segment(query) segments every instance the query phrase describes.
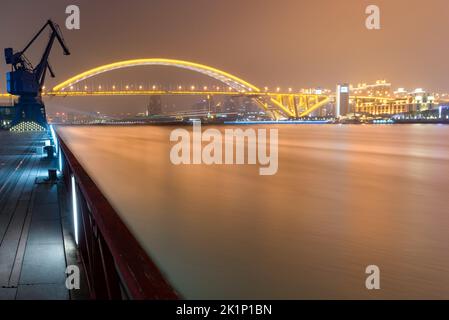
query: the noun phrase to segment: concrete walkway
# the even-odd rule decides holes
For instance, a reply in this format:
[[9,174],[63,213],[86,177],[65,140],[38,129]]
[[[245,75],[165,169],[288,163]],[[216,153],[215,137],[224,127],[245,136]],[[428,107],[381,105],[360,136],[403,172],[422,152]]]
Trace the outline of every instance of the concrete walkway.
[[54,167],[53,163],[36,153],[36,147],[43,147],[47,134],[16,134],[0,131],[0,283],[0,300],[5,299],[51,299],[62,300],[69,299],[70,295],[65,286],[65,279],[66,260],[63,231],[58,196],[58,185],[45,182],[48,168]]

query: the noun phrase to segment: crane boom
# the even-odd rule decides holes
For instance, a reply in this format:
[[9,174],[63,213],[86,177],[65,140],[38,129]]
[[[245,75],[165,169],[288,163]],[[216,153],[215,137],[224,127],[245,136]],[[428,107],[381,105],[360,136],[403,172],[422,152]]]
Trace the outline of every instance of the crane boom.
[[[12,48],[6,48],[5,53],[6,63],[12,65],[12,70],[8,77],[8,93],[15,95],[28,95],[30,94],[35,96],[39,95],[44,85],[47,70],[49,66],[48,60],[55,41],[57,39],[63,50],[64,55],[70,55],[70,52],[64,40],[57,24],[50,20],[48,20],[45,24],[25,47],[23,50],[15,53]],[[33,44],[47,27],[51,29],[50,38],[40,61],[35,68],[33,66],[28,60],[25,55],[26,52]]]
[[[34,70],[39,83],[40,88],[44,86],[46,72],[49,67],[49,63],[48,61],[51,50],[54,43],[55,39],[57,39],[62,48],[65,55],[70,55],[70,52],[66,45],[64,40],[61,34],[59,27],[50,20],[45,24],[51,27],[52,31],[51,36],[40,62]],[[52,76],[53,74],[52,70],[51,72]]]
[[[45,107],[42,101],[42,90],[45,82],[47,71],[49,71],[51,76],[54,77],[54,73],[49,63],[49,58],[56,39],[63,51],[64,55],[70,55],[70,52],[64,40],[61,32],[59,26],[49,19],[25,47],[23,50],[16,52],[11,48],[5,48],[5,59],[7,64],[11,66],[11,72],[7,72],[7,89],[8,93],[19,97],[16,118],[13,122],[13,125],[23,122],[27,123],[32,122],[36,123],[42,127],[46,127],[46,122]],[[25,53],[48,27],[50,30],[50,37],[40,60],[36,67],[26,58]]]

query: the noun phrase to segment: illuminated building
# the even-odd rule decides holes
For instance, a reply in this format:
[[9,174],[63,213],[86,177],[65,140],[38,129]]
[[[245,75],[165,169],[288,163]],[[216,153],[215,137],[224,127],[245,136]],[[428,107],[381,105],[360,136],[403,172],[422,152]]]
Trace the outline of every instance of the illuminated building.
[[345,116],[351,111],[350,109],[349,96],[350,92],[348,84],[344,84],[340,85],[337,85],[336,96],[336,117]]
[[411,112],[418,112],[438,108],[438,103],[435,102],[436,99],[434,95],[426,92],[420,88],[410,92],[403,88],[400,88],[393,92],[391,89],[391,84],[384,80],[379,80],[374,84],[359,84],[356,86],[351,86],[351,96],[353,97],[350,102],[354,107],[354,111],[357,113],[364,113],[377,116],[380,115],[390,115]]
[[364,83],[363,84],[359,84],[356,86],[350,86],[351,95],[364,96],[366,96],[387,97],[391,95],[391,83],[389,83],[385,80],[379,80],[375,82],[377,83],[372,84],[368,84]]

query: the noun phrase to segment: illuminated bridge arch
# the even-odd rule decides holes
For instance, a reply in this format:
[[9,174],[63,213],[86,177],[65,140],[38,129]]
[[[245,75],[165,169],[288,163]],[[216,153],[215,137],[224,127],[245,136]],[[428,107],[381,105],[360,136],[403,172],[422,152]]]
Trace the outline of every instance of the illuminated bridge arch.
[[80,82],[100,74],[119,69],[140,66],[167,66],[185,69],[200,73],[220,81],[238,92],[260,92],[260,90],[255,86],[237,77],[225,72],[209,66],[181,60],[163,59],[153,58],[151,59],[141,59],[122,61],[98,67],[79,74],[61,83],[53,88],[54,92],[64,91],[66,89]]
[[68,89],[80,82],[106,72],[126,68],[140,66],[167,66],[190,70],[213,78],[223,83],[242,95],[251,96],[258,104],[262,108],[277,119],[284,117],[290,118],[295,117],[302,117],[325,105],[329,102],[329,97],[315,95],[293,94],[285,95],[279,94],[271,94],[266,92],[262,92],[259,88],[231,74],[209,66],[191,62],[179,60],[155,58],[149,59],[139,59],[116,62],[111,64],[100,66],[77,75],[55,86],[52,91],[46,94],[55,96],[68,94]]

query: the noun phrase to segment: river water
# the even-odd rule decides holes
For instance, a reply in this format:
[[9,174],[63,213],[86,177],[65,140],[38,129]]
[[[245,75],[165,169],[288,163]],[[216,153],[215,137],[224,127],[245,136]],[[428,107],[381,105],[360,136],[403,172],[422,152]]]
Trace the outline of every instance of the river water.
[[[172,165],[169,155],[172,144],[169,139],[172,127],[138,126],[58,127],[59,133],[171,284],[187,299],[339,299],[449,298],[449,126],[429,125],[395,125],[391,126],[349,125],[281,125],[266,127],[279,130],[279,169],[275,176],[261,176],[256,165]],[[367,290],[365,268],[373,264],[380,268],[380,290]],[[257,129],[264,126],[245,127]]]

